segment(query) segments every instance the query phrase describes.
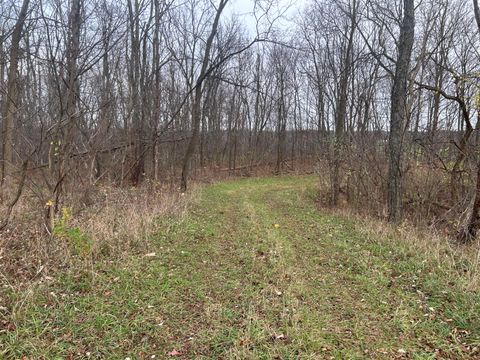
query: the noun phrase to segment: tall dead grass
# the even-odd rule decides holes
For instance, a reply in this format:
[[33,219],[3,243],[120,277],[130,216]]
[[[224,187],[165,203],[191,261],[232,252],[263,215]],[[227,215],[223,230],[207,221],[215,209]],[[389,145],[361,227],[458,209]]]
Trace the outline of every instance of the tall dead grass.
[[450,202],[450,178],[443,170],[411,159],[407,162],[404,189],[404,222],[399,226],[392,226],[386,222],[387,211],[386,206],[386,183],[387,163],[382,154],[372,152],[363,156],[370,161],[362,161],[353,154],[344,163],[345,173],[339,205],[335,208],[331,208],[331,185],[330,170],[326,161],[320,162],[317,169],[319,176],[319,205],[348,218],[354,218],[359,230],[372,239],[381,239],[394,238],[437,263],[439,267],[453,273],[461,271],[465,282],[465,290],[480,290],[480,239],[468,245],[456,243],[455,235],[470,210],[469,205],[472,194],[466,190],[455,205]]
[[179,217],[183,216],[197,194],[195,189],[184,194],[170,188],[160,186],[150,183],[138,188],[122,189],[111,187],[103,187],[100,191],[103,201],[97,202],[86,210],[83,214],[72,221],[72,226],[78,226],[89,237],[94,240],[92,255],[96,257],[106,254],[110,257],[114,252],[116,257],[129,256],[132,252],[142,252],[149,249],[149,241],[158,229],[159,223],[158,219],[167,216],[174,216]]
[[467,246],[458,245],[445,235],[433,227],[419,227],[407,221],[403,222],[400,226],[394,227],[379,219],[353,213],[347,209],[343,209],[338,212],[343,215],[355,219],[357,230],[373,241],[388,241],[385,239],[395,239],[414,251],[414,253],[422,254],[425,259],[430,259],[438,268],[447,273],[454,274],[457,279],[459,273],[465,281],[461,284],[465,291],[478,291],[480,288],[480,241],[477,241]]
[[141,187],[121,188],[107,185],[103,185],[71,191],[63,201],[60,210],[55,219],[55,230],[49,236],[43,223],[43,215],[46,205],[38,198],[26,192],[15,208],[10,224],[0,235],[0,279],[7,283],[29,282],[41,275],[53,272],[57,269],[64,269],[74,265],[90,267],[98,261],[120,261],[130,255],[148,253],[151,248],[151,241],[159,227],[167,222],[158,220],[167,217],[182,217],[190,205],[194,203],[198,193],[196,185],[192,185],[191,190],[185,194],[180,193],[171,186],[146,181]]

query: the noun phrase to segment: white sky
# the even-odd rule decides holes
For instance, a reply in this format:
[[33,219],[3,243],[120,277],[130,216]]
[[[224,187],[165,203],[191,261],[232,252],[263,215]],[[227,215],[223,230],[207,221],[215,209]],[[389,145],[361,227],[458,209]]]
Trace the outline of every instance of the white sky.
[[[276,3],[270,10],[270,18],[276,18],[281,13],[285,13],[282,18],[275,21],[276,27],[287,29],[292,23],[294,16],[300,12],[308,2],[308,0],[272,0]],[[252,35],[255,33],[255,27],[256,21],[253,15],[255,0],[231,0],[229,5],[227,5],[226,12],[227,16],[234,14],[238,15]],[[265,1],[259,0],[263,2]]]

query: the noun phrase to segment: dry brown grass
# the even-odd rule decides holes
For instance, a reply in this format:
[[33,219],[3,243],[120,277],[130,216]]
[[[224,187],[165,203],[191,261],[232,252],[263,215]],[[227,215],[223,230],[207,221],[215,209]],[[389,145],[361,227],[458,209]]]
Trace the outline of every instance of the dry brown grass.
[[372,241],[392,241],[388,239],[397,239],[398,244],[403,244],[417,253],[421,254],[423,258],[428,259],[436,263],[436,266],[446,272],[457,273],[462,271],[462,276],[465,280],[463,287],[465,291],[478,291],[480,288],[480,239],[469,245],[460,245],[452,240],[453,239],[433,226],[419,226],[407,220],[398,226],[394,226],[379,218],[359,213],[354,209],[346,207],[330,210],[341,216],[353,219],[357,230]]
[[15,208],[10,224],[0,235],[0,279],[8,283],[29,283],[39,275],[49,273],[72,266],[92,266],[97,260],[120,261],[127,256],[138,253],[148,253],[150,245],[149,241],[160,225],[159,218],[183,216],[187,208],[195,199],[197,185],[193,184],[188,194],[181,194],[172,186],[149,182],[138,187],[124,188],[103,185],[71,191],[65,198],[55,219],[55,234],[49,235],[43,223],[44,205],[40,199],[27,192],[21,199]]
[[111,187],[102,187],[99,192],[104,200],[97,202],[91,206],[80,216],[73,219],[72,226],[78,226],[88,236],[95,241],[91,254],[96,258],[104,252],[109,253],[109,258],[113,252],[118,258],[129,254],[133,251],[138,252],[146,251],[148,247],[148,240],[157,229],[159,218],[167,216],[182,216],[196,194],[195,189],[191,189],[188,193],[182,194],[171,188],[148,183],[140,187],[127,189]]
[[343,216],[356,219],[357,229],[373,239],[390,239],[394,236],[409,247],[438,263],[438,267],[453,272],[462,271],[465,279],[464,290],[480,290],[480,239],[468,245],[457,244],[455,236],[470,210],[469,203],[472,194],[465,192],[456,204],[450,204],[450,178],[444,170],[413,161],[407,164],[408,171],[405,175],[405,221],[399,226],[392,226],[386,222],[387,211],[386,207],[385,184],[386,163],[379,161],[373,165],[363,162],[356,162],[351,159],[344,164],[346,170],[339,203],[337,207],[332,207],[330,202],[331,190],[330,170],[326,161],[319,163],[317,170],[319,177],[319,206],[324,207]]

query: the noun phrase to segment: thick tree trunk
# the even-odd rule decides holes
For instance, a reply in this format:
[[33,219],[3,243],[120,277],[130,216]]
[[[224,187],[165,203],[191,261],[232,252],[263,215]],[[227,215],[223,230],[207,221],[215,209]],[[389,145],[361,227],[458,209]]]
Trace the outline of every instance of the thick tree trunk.
[[352,5],[351,22],[349,36],[344,61],[342,65],[339,87],[338,97],[335,115],[335,139],[333,153],[333,164],[332,187],[332,203],[334,206],[338,205],[342,179],[342,169],[341,171],[345,148],[345,127],[347,108],[347,97],[348,87],[352,63],[353,42],[356,25],[356,1],[354,0]]
[[132,185],[137,185],[141,182],[144,167],[143,128],[143,119],[141,105],[141,97],[140,90],[141,80],[140,76],[141,68],[141,51],[140,24],[140,4],[138,0],[128,0],[127,4],[129,17],[131,50],[130,53],[130,58],[129,80],[130,92],[132,132],[131,134],[134,145],[132,148],[132,159],[133,163],[131,169],[130,178]]
[[404,16],[400,32],[398,55],[395,73],[391,95],[391,110],[390,123],[389,146],[389,151],[388,194],[388,219],[392,222],[399,222],[402,218],[402,199],[403,195],[402,186],[402,156],[403,138],[407,116],[406,102],[407,94],[407,85],[411,56],[414,40],[414,29],[415,25],[414,8],[414,0],[404,0]]
[[[464,229],[460,230],[457,236],[457,238],[460,242],[467,243],[471,242],[476,236],[480,228],[480,162],[477,161],[477,172],[476,185],[472,211],[467,224]],[[475,16],[476,21],[479,32],[480,32],[480,11],[478,3],[478,0],[473,0]],[[477,111],[480,111],[478,108]]]
[[466,128],[458,145],[459,152],[455,160],[453,167],[451,171],[450,180],[450,195],[452,204],[456,204],[458,200],[459,196],[459,191],[461,176],[461,167],[464,161],[467,156],[467,146],[470,138],[474,130],[470,122],[468,113],[467,111],[465,119]]
[[480,228],[480,163],[477,163],[477,172],[476,185],[474,199],[473,207],[467,224],[464,228],[460,230],[457,236],[458,241],[464,243],[470,243],[476,236]]

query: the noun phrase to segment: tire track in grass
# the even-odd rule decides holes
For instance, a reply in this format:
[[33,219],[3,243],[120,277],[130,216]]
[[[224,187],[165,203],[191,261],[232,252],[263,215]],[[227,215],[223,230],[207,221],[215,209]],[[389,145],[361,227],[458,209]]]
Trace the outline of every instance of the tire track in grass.
[[[314,207],[313,202],[297,184],[292,183],[291,189],[276,190],[272,189],[263,193],[264,202],[270,203],[270,213],[283,217],[286,224],[285,229],[292,245],[300,274],[292,289],[301,300],[302,318],[302,329],[296,335],[305,340],[304,357],[323,358],[330,356],[334,358],[433,358],[465,359],[476,357],[468,350],[475,347],[475,341],[468,347],[458,341],[449,341],[449,333],[455,334],[458,330],[445,321],[446,317],[429,305],[434,303],[432,295],[441,296],[449,286],[439,271],[426,265],[428,260],[410,250],[398,238],[389,242],[379,239],[370,239],[355,229],[353,222],[328,214],[319,213]],[[444,288],[437,289],[425,299],[426,286],[435,277]],[[288,194],[291,190],[297,194],[297,198]],[[475,303],[474,296],[470,301],[469,308]],[[475,323],[471,322],[468,327],[475,329]]]
[[159,232],[152,237],[152,248],[157,254],[152,258],[134,255],[121,264],[106,263],[95,266],[94,274],[80,271],[62,274],[56,282],[35,289],[31,302],[17,318],[17,330],[0,336],[10,358],[88,358],[117,359],[142,359],[154,354],[157,359],[171,359],[170,353],[175,349],[179,359],[429,359],[438,358],[461,359],[476,358],[468,352],[478,339],[478,294],[463,293],[451,280],[461,280],[461,276],[449,277],[437,266],[431,266],[426,255],[416,254],[398,239],[371,239],[359,231],[352,222],[317,210],[314,201],[314,190],[317,186],[315,177],[278,177],[227,182],[204,187],[199,203],[183,218],[159,219]]

